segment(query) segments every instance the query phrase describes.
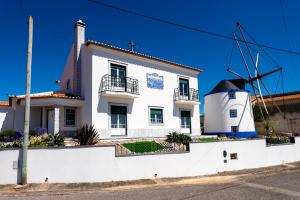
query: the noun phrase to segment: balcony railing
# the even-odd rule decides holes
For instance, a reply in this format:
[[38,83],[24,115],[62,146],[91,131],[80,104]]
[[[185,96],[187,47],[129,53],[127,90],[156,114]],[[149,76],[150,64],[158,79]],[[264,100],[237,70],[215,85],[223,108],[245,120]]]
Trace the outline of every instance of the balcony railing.
[[198,90],[191,88],[186,92],[183,91],[178,88],[175,88],[174,93],[174,99],[175,101],[179,100],[194,101],[198,102],[199,100],[199,95]]
[[117,77],[112,76],[108,74],[107,74],[103,76],[101,82],[101,92],[107,91],[118,92],[124,92],[133,94],[138,95],[139,93],[139,83],[137,79],[133,79],[128,77],[123,78]]

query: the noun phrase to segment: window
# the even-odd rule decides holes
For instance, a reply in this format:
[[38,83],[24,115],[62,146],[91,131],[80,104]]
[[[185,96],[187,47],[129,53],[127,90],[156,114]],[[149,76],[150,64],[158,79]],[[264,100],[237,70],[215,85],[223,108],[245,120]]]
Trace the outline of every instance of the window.
[[230,118],[236,118],[237,116],[237,110],[236,109],[232,109],[228,112],[230,112]]
[[111,69],[110,67],[111,73],[111,81],[112,87],[122,88],[124,89],[126,85],[126,67],[124,66],[112,63],[111,64]]
[[229,99],[236,99],[236,95],[235,91],[229,91],[228,93]]
[[76,124],[76,110],[74,109],[69,108],[65,109],[65,125],[70,126],[75,126]]
[[187,79],[179,78],[179,88],[180,96],[184,96],[188,97],[189,95],[189,80]]
[[238,131],[238,126],[231,126],[231,132],[233,133],[237,133]]
[[125,106],[116,106],[112,105],[111,108],[111,128],[126,128],[127,114],[127,107]]
[[191,120],[190,111],[181,111],[181,128],[190,128],[191,126]]
[[163,109],[159,108],[150,108],[150,123],[153,124],[163,124]]

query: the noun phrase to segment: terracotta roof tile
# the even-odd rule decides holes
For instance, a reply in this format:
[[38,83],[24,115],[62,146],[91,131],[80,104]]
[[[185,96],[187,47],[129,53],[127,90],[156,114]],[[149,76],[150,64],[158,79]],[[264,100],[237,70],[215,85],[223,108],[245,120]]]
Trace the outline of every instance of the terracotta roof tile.
[[9,106],[9,102],[7,101],[0,101],[0,106]]
[[180,67],[195,71],[201,73],[199,72],[203,72],[203,70],[193,67],[177,63],[163,59],[155,57],[149,55],[136,52],[127,50],[122,48],[117,47],[103,43],[91,40],[88,40],[86,43],[87,46],[91,44],[102,47],[114,50],[121,51],[121,52],[137,56],[145,58],[156,61],[165,63],[179,67]]
[[[274,101],[278,101],[277,102],[281,101],[285,100],[283,101],[296,100],[300,100],[300,92],[298,91],[296,92],[291,92],[283,94],[273,94],[272,96]],[[263,97],[265,102],[268,103],[268,102],[272,102],[272,100],[269,96],[265,96]],[[255,101],[255,97],[253,96],[250,98],[254,101]],[[260,97],[259,99],[258,97],[259,101],[260,103],[261,101]]]
[[[77,96],[68,95],[64,93],[61,93],[52,92],[48,93],[32,94],[30,97],[30,99],[35,99],[50,98],[54,98],[69,99],[80,100],[84,100],[81,97]],[[15,98],[19,101],[25,99],[25,95],[20,95],[22,96],[11,96],[11,98]]]

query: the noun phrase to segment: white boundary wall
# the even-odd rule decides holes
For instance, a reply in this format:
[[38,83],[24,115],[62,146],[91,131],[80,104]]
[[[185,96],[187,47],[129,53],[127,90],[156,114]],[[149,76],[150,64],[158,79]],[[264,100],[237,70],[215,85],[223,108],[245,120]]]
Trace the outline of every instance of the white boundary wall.
[[[291,162],[300,161],[300,137],[295,137],[295,144],[272,146],[266,147],[265,140],[260,139],[254,140],[227,141],[206,143],[190,143],[190,152],[173,154],[160,154],[136,156],[115,157],[115,146],[104,146],[86,147],[64,148],[30,149],[28,156],[28,173],[29,183],[42,183],[47,176],[50,183],[92,182],[122,181],[126,180],[147,179],[152,179],[156,173],[158,177],[175,177],[194,176],[214,174],[219,172],[262,167],[271,166]],[[19,160],[19,150],[0,150],[0,184],[16,184],[20,177],[20,170],[14,168],[13,162]],[[238,153],[238,160],[230,160],[230,153]],[[223,150],[228,152],[227,159],[227,163],[224,163]]]

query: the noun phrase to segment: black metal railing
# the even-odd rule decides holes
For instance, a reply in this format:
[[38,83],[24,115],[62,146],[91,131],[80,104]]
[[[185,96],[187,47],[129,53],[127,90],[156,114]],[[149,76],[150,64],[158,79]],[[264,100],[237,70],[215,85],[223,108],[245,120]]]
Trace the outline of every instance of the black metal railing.
[[125,92],[133,94],[139,94],[139,83],[137,79],[133,79],[128,77],[124,77],[124,78],[112,76],[108,74],[107,74],[103,76],[101,82],[101,92],[106,91]]
[[199,94],[198,90],[191,88],[187,91],[183,91],[179,89],[181,88],[175,88],[174,93],[174,100],[182,100],[195,101],[199,101]]

